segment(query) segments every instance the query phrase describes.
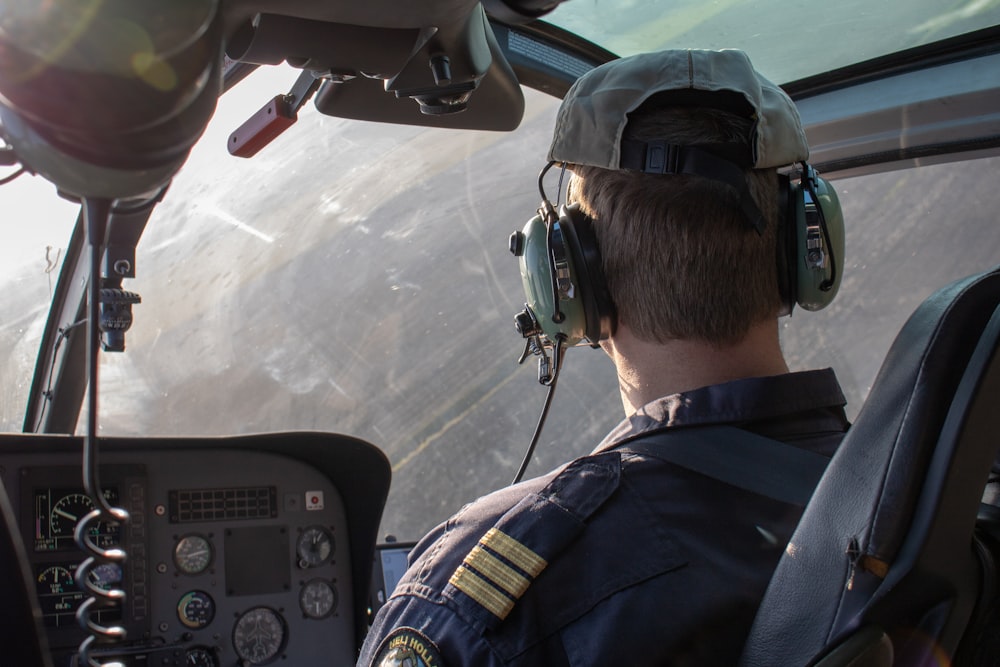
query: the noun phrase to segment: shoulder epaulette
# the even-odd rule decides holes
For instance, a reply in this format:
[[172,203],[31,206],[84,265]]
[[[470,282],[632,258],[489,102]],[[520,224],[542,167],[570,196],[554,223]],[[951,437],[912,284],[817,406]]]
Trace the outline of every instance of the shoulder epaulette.
[[[538,492],[529,494],[507,512],[480,538],[451,576],[445,594],[458,602],[459,608],[487,627],[493,627],[507,617],[518,601],[552,560],[570,544],[584,528],[587,520],[618,488],[621,474],[621,458],[617,452],[607,452],[579,459],[571,463]],[[474,602],[474,606],[467,605],[467,600]]]

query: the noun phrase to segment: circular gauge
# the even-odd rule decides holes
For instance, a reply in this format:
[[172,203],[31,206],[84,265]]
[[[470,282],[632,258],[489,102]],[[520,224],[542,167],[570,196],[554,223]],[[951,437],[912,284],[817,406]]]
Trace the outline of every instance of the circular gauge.
[[286,623],[279,613],[267,607],[256,607],[242,614],[236,622],[233,633],[233,644],[238,657],[252,665],[264,664],[273,660],[282,651],[286,637]]
[[121,583],[122,579],[122,570],[121,566],[115,563],[102,563],[89,572],[88,577],[93,584],[102,589],[109,590],[115,585]]
[[304,529],[297,541],[297,551],[300,567],[307,568],[320,566],[332,556],[334,549],[334,539],[329,530],[321,526],[312,526]]
[[184,574],[195,575],[204,572],[212,562],[213,550],[210,542],[205,537],[195,534],[180,537],[174,549],[174,561],[178,570]]
[[186,651],[183,665],[186,667],[218,667],[219,663],[214,650],[206,647],[193,647]]
[[51,534],[55,537],[72,537],[77,523],[81,519],[96,508],[87,494],[79,493],[71,493],[61,497],[52,506],[49,522]]
[[[49,534],[54,543],[56,549],[60,548],[62,540],[74,540],[76,525],[90,513],[95,510],[95,505],[87,494],[79,492],[71,492],[60,496],[51,506],[47,519]],[[99,547],[108,547],[118,544],[120,528],[114,521],[93,521],[88,527],[87,535],[89,540]],[[117,494],[109,490],[104,495],[110,504],[117,502]]]
[[52,595],[66,593],[77,593],[73,574],[67,568],[60,566],[53,566],[45,569],[39,574],[37,578],[39,594],[46,595],[44,594]]
[[300,607],[307,618],[319,619],[327,617],[335,610],[337,602],[337,595],[336,590],[331,583],[321,579],[314,579],[305,583],[300,593],[299,599]]
[[184,626],[193,629],[201,629],[209,625],[214,618],[215,612],[214,601],[209,594],[202,591],[190,591],[182,596],[177,606],[178,618]]

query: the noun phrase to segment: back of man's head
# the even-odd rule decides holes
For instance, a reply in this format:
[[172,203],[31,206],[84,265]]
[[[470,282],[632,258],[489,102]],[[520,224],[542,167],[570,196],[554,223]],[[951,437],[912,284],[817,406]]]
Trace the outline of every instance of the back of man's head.
[[[782,215],[776,167],[807,158],[808,151],[794,105],[779,89],[755,72],[743,52],[671,51],[612,61],[582,78],[568,94],[559,115],[550,158],[569,163],[574,173],[569,196],[594,222],[607,282],[619,319],[640,339],[661,343],[673,339],[691,339],[722,345],[739,342],[754,323],[777,316],[783,306],[778,277],[778,230]],[[643,163],[627,163],[629,146],[652,146],[658,142],[670,146],[696,146],[739,165],[737,172],[763,222],[756,226],[749,220],[743,194],[730,180],[687,173],[643,173]]]

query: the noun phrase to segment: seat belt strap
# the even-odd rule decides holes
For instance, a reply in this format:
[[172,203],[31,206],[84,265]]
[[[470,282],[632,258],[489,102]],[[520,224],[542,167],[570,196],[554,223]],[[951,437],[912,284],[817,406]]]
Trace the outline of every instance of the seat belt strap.
[[741,429],[729,426],[707,426],[686,428],[672,428],[638,436],[633,440],[627,440],[608,448],[642,454],[674,464],[744,490],[782,502],[802,507],[807,504],[830,459],[823,455]]

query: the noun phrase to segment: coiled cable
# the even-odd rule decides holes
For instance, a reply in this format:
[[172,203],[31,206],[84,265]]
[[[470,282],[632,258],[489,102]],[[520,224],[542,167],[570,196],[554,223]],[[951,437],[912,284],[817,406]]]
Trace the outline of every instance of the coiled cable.
[[91,594],[77,610],[76,619],[88,635],[78,648],[79,664],[89,667],[124,667],[122,662],[99,662],[90,652],[97,646],[108,648],[126,640],[126,630],[122,624],[104,625],[98,617],[101,611],[123,608],[126,594],[119,581],[110,583],[106,589],[93,582],[90,575],[97,568],[106,564],[116,565],[122,573],[127,555],[123,549],[116,547],[102,547],[92,537],[100,533],[98,526],[101,521],[117,525],[123,535],[129,516],[126,510],[112,506],[105,497],[100,484],[97,433],[99,356],[101,344],[100,313],[100,290],[101,262],[105,235],[111,210],[111,200],[102,198],[84,198],[83,205],[91,265],[87,309],[87,363],[88,403],[87,426],[84,437],[82,466],[84,487],[95,508],[78,522],[74,536],[78,547],[90,555],[77,568],[75,578],[78,588]]

